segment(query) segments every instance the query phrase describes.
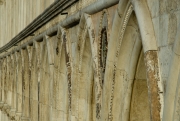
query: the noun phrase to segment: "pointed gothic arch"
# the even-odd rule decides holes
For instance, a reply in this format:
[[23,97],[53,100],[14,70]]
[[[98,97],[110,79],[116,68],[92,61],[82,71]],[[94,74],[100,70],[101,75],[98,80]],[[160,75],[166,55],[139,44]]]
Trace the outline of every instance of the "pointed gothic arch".
[[49,88],[50,90],[50,81],[49,79],[50,75],[49,71],[48,55],[45,39],[46,38],[44,38],[40,45],[40,71],[39,88],[39,120],[43,120],[46,121],[50,120],[50,92]]
[[38,120],[38,115],[39,117],[38,110],[39,97],[38,93],[39,89],[38,82],[39,74],[40,72],[38,68],[39,66],[38,67],[39,60],[38,55],[39,57],[38,49],[39,49],[37,44],[35,41],[32,46],[29,46],[28,53],[29,51],[30,63],[30,80],[29,84],[30,88],[29,87],[30,92],[29,96],[30,100],[29,98],[30,108],[29,106],[30,110],[30,111],[29,115],[31,120],[34,121]]
[[76,105],[72,110],[75,115],[76,118],[80,120],[95,120],[96,115],[95,113],[96,109],[95,104],[95,99],[97,96],[95,97],[94,90],[98,91],[99,90],[98,85],[95,85],[97,81],[99,81],[97,66],[98,64],[97,51],[97,47],[98,45],[94,42],[98,40],[95,39],[93,24],[92,23],[91,16],[86,14],[82,14],[79,26],[78,35],[76,58],[75,62],[76,66],[76,70],[74,70],[77,75],[76,77],[77,81],[74,84],[76,83],[76,85],[72,85],[72,88],[77,88],[73,91],[77,92],[76,94],[72,95],[76,102],[74,102]]
[[66,59],[69,59],[69,57],[66,57],[67,54],[65,46],[66,46],[66,43],[64,39],[66,39],[66,33],[64,29],[60,27],[59,26],[58,31],[54,44],[55,42],[54,53],[54,74],[53,91],[54,107],[56,110],[56,111],[55,115],[56,119],[63,120],[68,120],[69,116],[71,102],[70,95],[71,83],[70,85],[71,78],[68,78],[69,73],[67,69],[72,67],[67,67],[68,62],[66,62]]
[[109,15],[108,11],[105,9],[104,11],[103,9],[100,19],[99,29],[98,38],[98,72],[99,81],[96,85],[100,88],[98,89],[100,90],[96,91],[96,95],[98,95],[98,98],[96,100],[96,117],[97,119],[101,119],[101,115],[102,101],[102,95],[104,82],[105,76],[106,64],[108,48],[109,34],[110,33],[109,18],[108,20]]
[[[124,121],[129,120],[130,111],[131,107],[130,104],[134,79],[136,71],[135,69],[137,64],[138,59],[141,48],[141,43],[142,41],[142,46],[145,54],[145,58],[146,70],[148,86],[148,92],[151,115],[150,115],[152,120],[160,120],[162,117],[163,102],[161,81],[159,75],[159,67],[157,50],[156,39],[154,32],[153,26],[149,11],[147,6],[145,2],[141,0],[139,1],[129,1],[123,0],[119,2],[119,7],[114,19],[113,26],[110,39],[110,43],[108,45],[108,50],[111,50],[111,52],[108,51],[107,62],[107,66],[105,75],[105,86],[106,90],[103,93],[103,120],[120,120]],[[133,13],[134,15],[136,19],[133,18]],[[109,110],[108,112],[105,110]],[[131,37],[134,36],[134,38]]]

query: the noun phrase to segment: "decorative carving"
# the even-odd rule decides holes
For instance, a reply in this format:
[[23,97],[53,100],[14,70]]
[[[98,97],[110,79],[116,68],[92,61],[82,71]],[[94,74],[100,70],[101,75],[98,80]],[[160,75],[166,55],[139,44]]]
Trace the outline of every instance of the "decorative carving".
[[113,119],[112,111],[113,103],[114,92],[115,80],[116,70],[117,66],[117,62],[118,58],[121,45],[124,35],[124,34],[128,21],[133,10],[133,6],[131,4],[128,9],[125,17],[123,23],[122,28],[120,32],[119,41],[118,47],[116,52],[116,56],[114,64],[113,75],[111,92],[110,107],[108,117],[110,121],[114,120]]

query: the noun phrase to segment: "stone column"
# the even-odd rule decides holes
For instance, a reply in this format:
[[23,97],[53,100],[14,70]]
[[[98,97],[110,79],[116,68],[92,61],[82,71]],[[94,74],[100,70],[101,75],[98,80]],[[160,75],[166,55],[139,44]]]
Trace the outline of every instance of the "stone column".
[[[5,59],[7,58],[3,58],[2,61],[2,69],[1,76],[2,74],[1,79],[1,97],[0,108],[3,114],[2,108],[3,109],[5,99],[4,101],[4,82],[5,78],[4,80],[6,68],[5,65]],[[3,116],[2,117],[3,119]]]
[[10,113],[11,107],[12,97],[12,73],[15,73],[11,71],[13,70],[11,70],[12,68],[12,63],[11,56],[7,56],[7,87],[6,85],[7,91],[7,105],[6,112],[9,117]]
[[[1,105],[1,101],[2,101],[2,70],[3,70],[3,62],[2,59],[0,59],[0,105]],[[0,108],[0,120],[2,120],[2,111],[1,111],[1,108]],[[1,106],[0,107],[1,107]]]
[[17,67],[16,69],[17,65],[16,58],[15,59],[15,54],[13,54],[11,55],[12,65],[11,71],[12,77],[11,75],[12,81],[12,96],[11,94],[12,98],[11,102],[12,100],[12,102],[10,114],[11,120],[14,120],[15,119],[16,107],[16,78],[17,72],[16,71]]
[[[2,96],[3,86],[2,82],[3,80],[3,59],[0,59],[0,109],[2,104],[3,104],[2,100]],[[1,113],[2,113],[2,112],[1,111]],[[1,118],[0,117],[0,119],[1,119]]]
[[54,75],[53,77],[54,73],[54,45],[55,37],[51,37],[51,38],[47,36],[44,37],[47,49],[47,56],[48,60],[47,64],[49,65],[46,65],[50,67],[48,67],[49,73],[49,82],[48,80],[49,86],[49,93],[50,101],[49,99],[50,113],[49,111],[50,115],[50,120],[52,121],[57,119],[58,118],[53,119],[53,95],[54,97],[53,91],[54,87],[53,89]]
[[23,101],[22,108],[22,121],[29,121],[29,87],[30,75],[29,60],[29,55],[26,47],[25,49],[23,49],[21,50],[22,58],[22,96],[23,94],[22,103]]
[[9,69],[8,68],[9,64],[8,66],[9,62],[8,64],[9,60],[8,56],[6,56],[5,63],[5,71],[4,75],[5,73],[4,80],[4,100],[3,111],[6,115],[7,113],[7,109],[9,108],[8,101],[8,94],[9,88],[8,90],[9,82]]
[[16,115],[15,119],[17,120],[20,120],[21,119],[22,111],[22,58],[20,50],[16,52],[15,52],[17,64],[17,83],[16,81],[17,85],[17,89],[16,96],[17,96],[16,99],[17,103],[16,108],[17,106]]
[[30,48],[29,51],[31,58],[30,57],[31,61],[30,59],[31,65],[31,71],[30,86],[30,117],[31,121],[38,121],[38,100],[39,102],[38,97],[38,80],[39,76],[38,78],[39,74],[38,61],[39,57],[38,59],[38,54],[39,54],[37,50],[39,49],[37,46],[37,49],[34,42],[33,46],[28,47]]

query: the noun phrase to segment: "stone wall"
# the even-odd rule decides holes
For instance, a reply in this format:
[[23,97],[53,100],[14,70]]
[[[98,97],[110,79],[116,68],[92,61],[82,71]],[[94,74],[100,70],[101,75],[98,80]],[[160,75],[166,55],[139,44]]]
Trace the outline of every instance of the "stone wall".
[[53,0],[15,0],[1,0],[0,7],[0,14],[1,18],[0,23],[0,47],[1,47],[11,40],[16,35],[21,31],[31,22],[41,13],[50,5],[55,1]]
[[[6,121],[12,120],[35,121],[133,121],[178,121],[180,118],[179,113],[180,109],[179,102],[180,93],[179,88],[179,71],[180,67],[179,46],[179,9],[180,5],[178,0],[164,0],[160,1],[154,0],[88,0],[81,0],[76,2],[61,13],[36,30],[33,36],[29,36],[4,51],[0,54],[0,107],[1,111],[0,116],[1,120]],[[9,41],[16,35],[36,17],[41,12],[39,9],[39,13],[24,17],[22,11],[18,12],[24,22],[23,24],[16,22],[19,18],[7,26],[6,22],[10,23],[10,20],[6,14],[0,14],[7,17],[3,17],[1,22],[5,27],[5,32],[1,26],[0,34],[4,41],[0,41],[2,46]],[[2,0],[0,7],[0,12],[4,12],[3,7],[6,3]],[[11,36],[7,33],[10,29],[12,25]],[[24,7],[32,12],[30,8]],[[17,24],[20,28],[16,30]],[[29,21],[28,17],[32,18]]]

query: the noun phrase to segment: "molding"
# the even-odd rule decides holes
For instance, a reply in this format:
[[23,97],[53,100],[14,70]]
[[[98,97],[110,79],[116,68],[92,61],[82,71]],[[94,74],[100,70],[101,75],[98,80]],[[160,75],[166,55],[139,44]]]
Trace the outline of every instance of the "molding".
[[33,33],[38,29],[54,18],[56,16],[61,13],[66,9],[73,4],[79,0],[59,0],[57,1],[56,1],[52,4],[46,9],[45,9],[43,13],[42,13],[36,18],[28,25],[24,29],[5,45],[4,46],[0,48],[0,53],[1,53],[10,48],[27,37]]

